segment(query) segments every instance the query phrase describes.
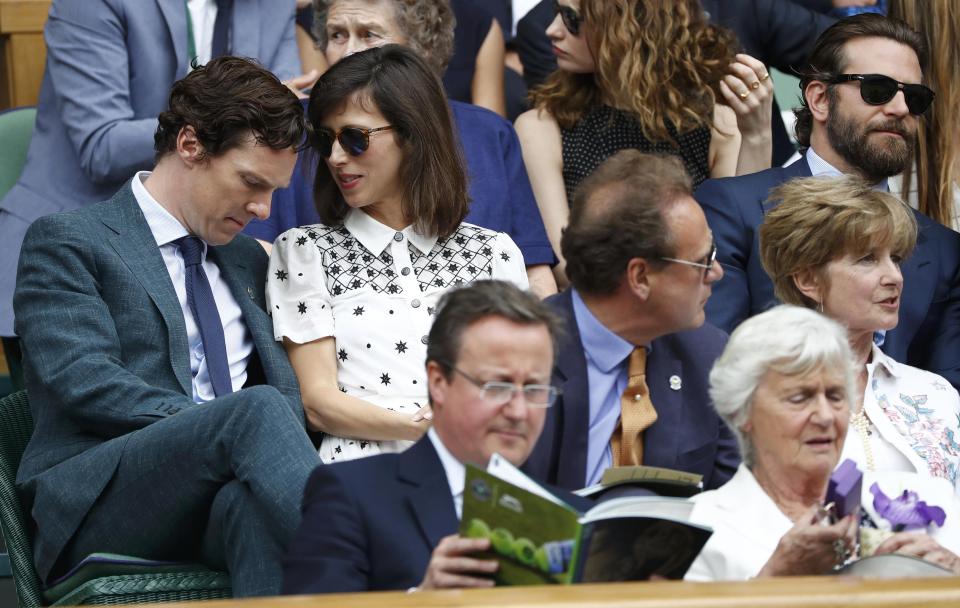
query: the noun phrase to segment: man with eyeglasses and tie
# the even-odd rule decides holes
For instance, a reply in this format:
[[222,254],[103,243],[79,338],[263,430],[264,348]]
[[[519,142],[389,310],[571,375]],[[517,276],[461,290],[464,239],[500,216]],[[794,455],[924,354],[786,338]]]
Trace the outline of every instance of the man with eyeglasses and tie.
[[274,337],[263,294],[268,259],[255,240],[237,235],[248,221],[269,214],[272,191],[288,183],[307,128],[298,99],[272,74],[246,58],[220,57],[175,82],[154,139],[158,158],[152,171],[137,172],[109,201],[36,220],[25,235],[14,299],[17,332],[22,338],[27,385],[35,428],[18,473],[18,485],[27,498],[36,527],[34,559],[41,582],[51,584],[93,553],[112,553],[165,562],[199,562],[229,572],[234,596],[277,594],[280,586],[280,558],[299,521],[299,502],[306,479],[319,460],[307,436],[297,382],[287,357]]
[[[503,281],[479,281],[444,295],[430,332],[426,362],[433,426],[424,437],[403,453],[378,455],[317,468],[307,483],[303,506],[303,520],[284,562],[284,592],[297,594],[492,586],[497,561],[477,560],[470,554],[488,548],[489,539],[464,539],[456,535],[462,510],[466,462],[483,468],[496,452],[518,467],[525,461],[540,434],[546,414],[559,393],[550,383],[559,318],[533,295]],[[564,496],[565,501],[575,502],[578,497]]]
[[598,483],[606,469],[615,466],[645,465],[675,469],[702,475],[705,489],[719,487],[732,476],[740,460],[735,440],[711,406],[707,391],[708,374],[726,341],[726,334],[704,322],[704,305],[723,274],[705,217],[692,197],[691,181],[679,159],[624,150],[607,159],[577,190],[561,244],[572,288],[547,300],[566,320],[551,383],[563,391],[548,414],[543,434],[524,467],[528,474],[569,491]]
[[[778,203],[767,199],[770,189],[795,177],[857,174],[887,191],[888,179],[911,169],[919,122],[932,101],[935,93],[922,83],[926,51],[919,35],[902,22],[875,14],[864,14],[839,21],[821,34],[801,75],[802,105],[797,110],[796,134],[804,155],[788,167],[777,167],[750,175],[705,181],[695,193],[713,231],[726,277],[706,306],[707,319],[728,332],[748,317],[768,309],[775,301],[771,281],[760,265],[758,234],[766,212]],[[941,375],[960,388],[960,235],[915,211],[919,229],[916,250],[901,266],[904,282],[898,327],[874,338],[892,358]]]

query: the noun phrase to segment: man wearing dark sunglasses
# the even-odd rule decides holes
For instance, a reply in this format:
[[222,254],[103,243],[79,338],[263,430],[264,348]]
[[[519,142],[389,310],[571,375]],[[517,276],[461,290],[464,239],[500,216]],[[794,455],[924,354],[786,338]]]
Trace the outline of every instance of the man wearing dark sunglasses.
[[[888,189],[887,179],[911,169],[918,125],[936,93],[923,83],[924,48],[920,36],[904,23],[875,14],[863,14],[839,22],[824,32],[816,43],[806,69],[801,71],[802,106],[797,109],[796,135],[803,149],[803,158],[788,166],[730,179],[705,181],[696,193],[718,240],[719,258],[728,276],[718,287],[706,308],[708,320],[731,332],[742,320],[769,307],[774,300],[771,281],[761,268],[758,251],[758,229],[765,213],[777,201],[767,201],[768,190],[794,177],[857,174],[876,184],[879,189]],[[942,375],[960,387],[960,258],[960,235],[915,212],[919,228],[916,250],[901,266],[905,285],[897,328],[875,338],[892,358]]]

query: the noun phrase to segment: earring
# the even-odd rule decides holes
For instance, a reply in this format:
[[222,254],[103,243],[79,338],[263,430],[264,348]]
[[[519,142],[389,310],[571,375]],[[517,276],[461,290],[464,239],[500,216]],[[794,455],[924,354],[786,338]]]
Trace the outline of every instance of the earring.
[[821,314],[825,314],[824,313],[823,301],[822,300],[817,303],[817,312]]

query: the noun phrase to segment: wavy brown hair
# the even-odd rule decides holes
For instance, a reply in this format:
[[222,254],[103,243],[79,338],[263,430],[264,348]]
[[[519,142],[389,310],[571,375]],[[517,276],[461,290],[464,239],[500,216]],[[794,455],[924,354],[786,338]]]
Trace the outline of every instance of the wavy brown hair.
[[592,74],[573,74],[558,70],[530,94],[535,107],[548,111],[562,127],[571,128],[593,104],[604,102],[634,114],[648,138],[655,141],[674,141],[668,126],[672,126],[681,134],[711,124],[720,81],[734,57],[735,38],[729,30],[709,24],[698,0],[581,0],[581,12],[584,26],[580,35],[585,36],[595,58],[596,72]]
[[[920,34],[929,52],[923,70],[925,81],[937,92],[934,102],[919,124],[916,156],[918,203],[920,212],[951,228],[955,215],[953,190],[960,182],[960,146],[957,142],[956,128],[960,121],[960,19],[960,5],[954,0],[890,0],[889,16],[901,19]],[[912,178],[909,171],[904,176],[904,192],[909,192]]]

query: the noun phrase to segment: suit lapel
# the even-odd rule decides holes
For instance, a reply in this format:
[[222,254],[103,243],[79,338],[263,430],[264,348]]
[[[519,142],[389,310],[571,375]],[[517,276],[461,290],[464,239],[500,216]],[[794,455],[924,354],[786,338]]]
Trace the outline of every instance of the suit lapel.
[[243,315],[244,320],[263,363],[266,371],[266,363],[262,359],[264,349],[260,346],[274,341],[272,326],[264,322],[265,316],[261,293],[253,283],[253,279],[246,263],[242,256],[233,254],[229,245],[208,248],[211,258],[217,265],[221,272],[221,276],[228,286]]
[[111,245],[154,303],[164,320],[167,329],[171,364],[184,393],[192,396],[192,377],[189,361],[189,349],[184,318],[175,290],[154,237],[139,207],[128,182],[114,197],[116,215],[103,217],[102,222],[116,234],[109,237]]
[[556,406],[559,410],[555,418],[560,436],[555,446],[559,453],[550,460],[557,460],[557,485],[566,488],[578,488],[583,486],[586,476],[586,466],[589,436],[589,393],[586,360],[573,309],[571,291],[567,290],[559,298],[560,311],[566,319],[567,336],[559,350],[556,368],[556,384],[562,391],[562,397]]
[[421,440],[398,457],[398,478],[405,487],[406,500],[431,552],[443,537],[455,533],[459,525],[445,470],[429,438],[424,436]]
[[186,6],[184,0],[155,0],[164,16],[165,24],[170,36],[170,42],[177,58],[176,80],[182,79],[186,75],[189,62],[187,46],[187,35]]
[[[771,182],[771,188],[792,179],[800,177],[808,177],[812,176],[810,168],[804,155],[800,159],[789,165],[780,169],[778,178]],[[769,189],[759,193],[761,198],[758,201],[761,207],[761,217],[776,206],[779,201],[771,201],[768,199],[769,193]]]
[[245,57],[260,57],[260,49],[261,19],[282,18],[283,16],[261,15],[261,2],[257,0],[236,0],[233,12],[231,39],[231,55]]
[[[646,377],[651,399],[657,413],[657,420],[644,434],[644,456],[643,460],[645,465],[675,468],[679,456],[678,451],[679,447],[686,444],[681,436],[685,418],[682,382],[683,376],[683,362],[674,355],[662,341],[654,341],[652,350],[648,359]],[[674,377],[680,381],[679,390],[671,389],[671,381]]]

